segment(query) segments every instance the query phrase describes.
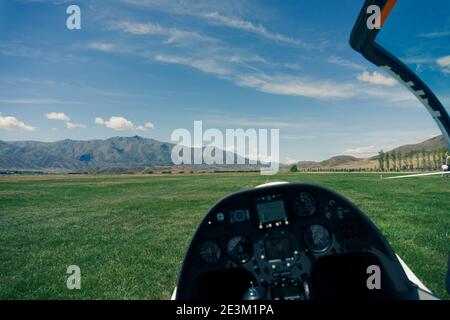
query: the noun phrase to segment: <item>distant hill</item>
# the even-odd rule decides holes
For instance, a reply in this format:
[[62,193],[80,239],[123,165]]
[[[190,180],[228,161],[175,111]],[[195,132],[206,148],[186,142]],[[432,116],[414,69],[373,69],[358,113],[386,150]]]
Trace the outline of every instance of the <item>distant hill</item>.
[[361,159],[356,158],[356,157],[344,155],[339,155],[341,156],[335,156],[327,160],[320,162],[320,165],[326,167],[332,167],[341,165],[345,163],[357,162]]
[[[171,157],[171,151],[174,145],[138,136],[131,137],[115,137],[105,140],[76,141],[67,139],[62,141],[52,142],[23,141],[9,142],[0,141],[0,170],[42,170],[62,172],[120,172],[129,170],[134,171],[141,171],[148,167],[163,167],[174,166]],[[201,169],[205,166],[199,165],[195,169]]]
[[338,155],[323,161],[318,162],[312,161],[302,161],[297,163],[297,165],[301,170],[308,169],[328,169],[343,168],[341,169],[350,168],[364,168],[369,167],[376,162],[369,159],[357,158],[352,156],[344,155]]
[[442,135],[440,135],[427,140],[420,143],[401,146],[396,148],[390,151],[399,151],[402,153],[408,153],[412,151],[422,151],[420,150],[433,151],[448,147],[447,146],[446,143]]
[[301,161],[296,164],[302,168],[329,168],[338,166],[349,163],[356,162],[361,159],[355,158],[357,157],[343,155],[339,155],[320,162],[314,161]]
[[[302,161],[297,163],[297,166],[301,169],[344,169],[367,168],[375,168],[378,164],[378,156],[374,156],[370,158],[358,158],[351,156],[343,155],[339,155],[320,162],[310,161]],[[440,135],[419,143],[415,144],[404,145],[388,151],[389,152],[400,152],[404,154],[411,152],[416,152],[424,150],[429,151],[433,151],[448,147],[442,135]]]

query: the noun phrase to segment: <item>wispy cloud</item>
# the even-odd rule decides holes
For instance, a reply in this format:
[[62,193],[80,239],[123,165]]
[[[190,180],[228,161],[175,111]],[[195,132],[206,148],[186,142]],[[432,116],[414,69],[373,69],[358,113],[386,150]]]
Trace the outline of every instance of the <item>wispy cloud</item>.
[[71,0],[20,0],[24,2],[44,3],[48,3],[57,5],[64,4],[72,2]]
[[313,47],[309,44],[308,44],[303,41],[286,36],[282,34],[270,31],[264,26],[260,24],[255,24],[251,21],[247,21],[238,17],[225,16],[216,11],[212,12],[200,14],[200,16],[206,19],[215,24],[221,25],[236,29],[242,30],[253,33],[268,39],[295,45],[300,47],[307,48]]
[[418,37],[429,38],[438,38],[443,37],[450,36],[450,31],[441,31],[439,32],[421,33],[417,35]]
[[[197,32],[177,27],[170,27],[154,22],[119,21],[113,22],[108,22],[108,30],[117,30],[135,36],[161,36],[167,46],[152,48],[152,52],[138,46],[132,50],[129,45],[128,53],[158,62],[181,65],[230,81],[241,87],[254,89],[265,93],[288,96],[298,96],[316,99],[325,99],[329,100],[373,97],[384,98],[391,102],[398,102],[411,101],[410,94],[399,89],[391,92],[379,90],[376,86],[395,86],[397,81],[378,72],[369,73],[365,71],[360,74],[357,79],[344,81],[333,80],[331,76],[312,76],[306,73],[299,75],[291,73],[293,69],[301,71],[302,65],[280,62],[273,63],[252,50],[248,51],[244,48],[237,48],[225,42]],[[221,9],[213,9],[214,6],[206,2],[195,10],[184,2],[172,1],[141,1],[127,0],[126,3],[135,5],[143,8],[158,9],[172,13],[187,15],[201,19],[208,24],[222,26],[254,34],[267,39],[296,46],[294,50],[313,47],[301,40],[269,30],[266,26],[244,19],[238,14],[230,12],[223,14]],[[343,67],[361,71],[365,70],[364,66],[338,56],[325,57],[323,62],[338,65]],[[105,52],[116,52],[122,45],[106,42],[91,42],[88,46],[93,49]],[[369,87],[361,82],[368,83],[376,87]]]
[[285,75],[270,75],[263,73],[242,73],[238,70],[229,67],[216,60],[210,59],[193,59],[177,56],[156,55],[155,60],[175,64],[180,64],[188,66],[204,72],[216,75],[232,81],[237,85],[243,87],[252,88],[262,92],[274,94],[296,96],[302,96],[314,98],[344,98],[352,95],[351,88],[352,84],[339,84],[332,81],[312,81]]
[[402,86],[401,86],[387,90],[385,88],[369,87],[363,87],[357,88],[358,92],[354,93],[358,96],[371,98],[375,97],[379,100],[383,100],[388,101],[395,104],[395,106],[408,107],[420,107],[421,105],[417,98],[408,90]]
[[266,118],[254,117],[250,118],[242,117],[242,115],[237,116],[236,114],[223,114],[219,116],[210,116],[212,115],[202,116],[206,124],[211,124],[223,126],[229,126],[247,128],[276,128],[281,129],[302,127],[304,125],[297,122],[284,121],[280,120],[275,120]]
[[281,140],[298,141],[302,141],[306,140],[317,139],[318,137],[314,135],[310,135],[304,134],[306,135],[300,134],[290,134],[286,135],[281,135],[280,138]]
[[92,42],[87,45],[88,48],[100,51],[107,52],[112,53],[110,52],[115,52],[119,51],[119,49],[115,44],[102,42]]
[[273,76],[265,74],[242,74],[237,76],[236,81],[239,86],[254,88],[263,92],[282,95],[297,96],[302,96],[321,99],[332,98],[344,98],[349,97],[353,94],[351,92],[352,84],[339,84],[332,81],[324,81],[318,80],[312,81],[285,75],[277,76],[278,75]]
[[420,56],[410,56],[406,57],[402,57],[401,60],[403,62],[409,64],[425,64],[434,63],[436,59],[432,57]]
[[182,57],[178,56],[160,55],[156,55],[155,60],[168,63],[177,64],[188,66],[201,71],[208,73],[210,73],[221,76],[227,76],[231,74],[231,70],[226,67],[219,64],[216,60],[210,59],[198,59]]
[[[41,51],[34,48],[29,47],[21,43],[14,42],[6,43],[7,42],[0,44],[0,55],[13,57],[28,58],[43,58],[45,55]],[[52,54],[46,56],[46,57],[52,60],[55,58]]]
[[[163,36],[166,44],[175,44],[173,47],[152,49],[155,53],[144,50],[137,50],[131,53],[147,59],[149,58],[159,62],[186,66],[232,82],[240,87],[251,88],[266,93],[289,96],[300,96],[318,99],[342,99],[352,97],[363,91],[356,81],[350,82],[341,82],[325,78],[319,78],[306,74],[298,76],[290,74],[293,70],[301,70],[302,65],[280,62],[272,63],[257,53],[247,51],[243,48],[235,48],[222,41],[214,39],[196,32],[165,26],[158,23],[149,22],[119,21],[109,25],[110,30],[117,30],[137,36],[154,35]],[[231,14],[224,15],[214,10],[204,10],[186,13],[187,8],[183,7],[183,14],[187,14],[204,19],[209,24],[219,25],[255,34],[264,38],[305,48],[310,46],[302,41],[270,30],[263,25],[254,23]],[[327,62],[358,70],[364,70],[362,66],[339,57],[333,56]],[[391,85],[390,81],[395,81],[376,74],[369,75],[369,80],[373,83],[378,80],[378,84]],[[135,1],[127,1],[127,3],[153,8],[155,1],[145,1],[140,4]],[[104,51],[112,50],[116,47],[101,43],[94,45],[96,49]],[[162,6],[167,9],[162,2],[157,1],[156,6]],[[178,48],[177,43],[183,42],[183,48]]]
[[30,98],[25,98],[21,99],[4,99],[0,100],[0,103],[5,104],[61,104],[66,102],[64,101],[53,99],[48,99]]
[[[237,10],[230,10],[233,6],[231,2],[207,1],[188,1],[184,0],[180,1],[162,0],[120,0],[127,4],[153,10],[159,10],[167,12],[171,14],[185,15],[202,19],[210,24],[223,26],[251,33],[267,39],[304,48],[311,48],[315,46],[302,40],[269,30],[266,26],[247,20],[235,14],[230,13]],[[225,10],[228,13],[224,14]]]
[[349,60],[345,59],[341,57],[336,56],[332,56],[328,58],[327,62],[333,64],[356,70],[365,70],[365,67],[359,64],[353,62]]
[[[145,58],[150,58],[158,62],[182,65],[201,71],[232,82],[241,87],[250,88],[266,93],[290,96],[300,96],[318,99],[345,99],[357,96],[361,98],[375,96],[379,98],[385,98],[392,102],[410,101],[409,94],[401,91],[390,93],[361,85],[356,81],[339,82],[328,79],[316,79],[310,76],[294,76],[287,73],[281,68],[290,68],[284,63],[272,63],[264,58],[257,54],[230,47],[223,43],[203,42],[188,43],[190,50],[176,50],[177,53],[169,53],[145,54]],[[175,34],[184,35],[193,33],[186,32],[152,23],[119,22],[113,27],[135,35],[162,35],[170,37]],[[261,33],[269,37],[287,40],[282,37],[275,36],[263,28],[250,24],[214,13],[207,15],[209,19],[215,19],[236,28],[242,28]],[[393,86],[397,83],[394,79],[377,72],[370,73],[366,71],[358,75],[358,80],[372,84],[386,86]],[[363,66],[333,55],[326,62],[357,70],[364,70]],[[279,70],[269,72],[268,67]],[[142,52],[134,52],[134,54],[142,56]],[[203,38],[201,34],[196,34],[198,38]],[[300,67],[297,63],[294,68],[299,69]],[[110,49],[109,45],[106,49]]]
[[149,22],[145,23],[126,21],[122,21],[116,22],[110,24],[109,28],[113,30],[120,30],[120,31],[139,36],[150,35],[154,35],[165,36],[166,38],[165,43],[173,43],[188,42],[197,41],[214,42],[217,40],[210,37],[192,31],[188,31],[176,28],[172,28],[166,27],[156,23],[151,23]]
[[[330,80],[325,80],[297,77],[282,74],[278,75],[273,75],[262,72],[244,72],[239,68],[234,68],[223,61],[214,59],[195,59],[177,56],[157,55],[154,60],[168,63],[185,65],[198,70],[215,75],[219,77],[233,82],[238,86],[255,89],[261,92],[280,95],[293,96],[300,96],[323,100],[337,99],[377,97],[395,103],[402,102],[416,102],[417,100],[411,93],[402,87],[388,90],[378,88],[375,86],[370,87],[362,85],[357,82],[338,82]],[[395,80],[375,72],[371,74],[367,73],[367,79],[361,81],[376,85],[391,86],[396,84]]]
[[5,42],[0,44],[0,56],[4,56],[25,59],[31,59],[43,61],[51,63],[85,63],[90,60],[88,58],[77,55],[72,52],[66,50],[69,46],[63,47],[57,47],[55,46],[50,49],[48,48],[44,48],[40,49],[35,45],[31,46],[25,42],[23,43],[19,41],[13,41],[9,42]]

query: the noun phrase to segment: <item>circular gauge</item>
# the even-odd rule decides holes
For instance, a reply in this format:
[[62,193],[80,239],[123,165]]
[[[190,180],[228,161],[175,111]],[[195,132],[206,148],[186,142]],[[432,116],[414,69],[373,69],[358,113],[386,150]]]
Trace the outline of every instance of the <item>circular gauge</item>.
[[330,237],[329,233],[327,229],[320,225],[310,225],[306,230],[304,236],[304,240],[308,248],[313,252],[318,253],[326,251],[329,247],[331,243]]
[[246,263],[250,259],[253,254],[253,247],[251,242],[246,238],[242,236],[235,236],[229,240],[227,246],[227,250],[228,254],[232,260],[238,263]]
[[235,222],[240,222],[244,221],[246,217],[246,212],[245,214],[244,210],[236,210],[235,212],[234,210],[232,217]]
[[298,197],[294,200],[293,205],[294,210],[297,215],[301,217],[306,217],[311,216],[315,213],[317,208],[317,204],[312,194],[305,192],[301,192]]
[[218,262],[220,258],[221,254],[221,252],[220,248],[218,244],[212,241],[206,241],[200,245],[199,252],[200,256],[202,260],[209,264],[214,264]]

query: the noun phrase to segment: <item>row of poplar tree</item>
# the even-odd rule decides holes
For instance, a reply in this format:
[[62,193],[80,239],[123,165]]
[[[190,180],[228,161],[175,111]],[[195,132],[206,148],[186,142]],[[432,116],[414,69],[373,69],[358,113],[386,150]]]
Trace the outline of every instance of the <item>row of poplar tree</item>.
[[384,152],[382,149],[379,153],[378,158],[379,165],[378,169],[381,171],[416,171],[439,170],[444,163],[445,165],[450,151],[445,148],[430,151],[426,150],[404,152],[398,151]]

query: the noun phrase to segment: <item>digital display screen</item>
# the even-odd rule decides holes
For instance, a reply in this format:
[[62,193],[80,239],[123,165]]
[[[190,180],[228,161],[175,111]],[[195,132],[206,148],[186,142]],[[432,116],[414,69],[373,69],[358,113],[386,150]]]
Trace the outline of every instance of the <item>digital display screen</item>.
[[286,220],[286,213],[284,203],[280,196],[273,195],[271,196],[262,197],[257,200],[257,210],[260,223],[265,223],[275,221]]
[[290,244],[290,240],[287,238],[279,238],[281,239],[266,240],[265,243],[266,255],[268,260],[278,260],[290,257],[292,256],[291,251]]

